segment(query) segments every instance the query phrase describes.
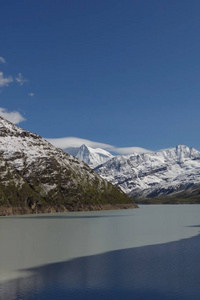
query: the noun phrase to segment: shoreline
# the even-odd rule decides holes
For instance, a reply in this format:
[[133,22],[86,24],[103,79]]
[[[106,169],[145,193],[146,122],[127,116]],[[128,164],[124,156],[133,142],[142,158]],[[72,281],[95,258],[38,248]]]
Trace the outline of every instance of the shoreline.
[[5,216],[20,215],[24,215],[31,214],[29,215],[36,214],[49,213],[70,212],[91,211],[112,210],[129,209],[133,209],[138,208],[138,205],[134,203],[130,203],[128,204],[97,204],[93,205],[91,204],[85,205],[81,205],[76,207],[56,206],[50,206],[37,208],[37,207],[33,209],[28,207],[18,207],[0,206],[0,217]]

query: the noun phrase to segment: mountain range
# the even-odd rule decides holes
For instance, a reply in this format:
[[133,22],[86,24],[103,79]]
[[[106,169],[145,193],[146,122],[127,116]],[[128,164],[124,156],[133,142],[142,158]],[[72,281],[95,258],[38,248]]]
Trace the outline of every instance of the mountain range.
[[116,156],[100,148],[94,149],[85,145],[65,149],[69,154],[49,143],[38,135],[25,130],[0,117],[0,215],[23,213],[88,210],[114,208],[136,207],[134,201],[138,203],[200,203],[200,152],[181,144],[176,147],[155,152],[133,153],[129,155]]
[[42,138],[38,135],[22,129],[1,117],[0,118],[0,215],[27,213],[83,210],[96,210],[104,208],[125,207],[136,207],[132,200],[123,192],[105,180],[95,172],[85,163],[57,148]]
[[[190,148],[184,145],[179,145],[172,148],[154,152],[138,153],[134,153],[130,155],[122,156],[115,156],[110,158],[105,162],[100,164],[94,168],[94,171],[112,184],[117,186],[138,203],[196,203],[200,202],[200,152],[193,148]],[[91,165],[95,165],[97,164],[94,160]]]

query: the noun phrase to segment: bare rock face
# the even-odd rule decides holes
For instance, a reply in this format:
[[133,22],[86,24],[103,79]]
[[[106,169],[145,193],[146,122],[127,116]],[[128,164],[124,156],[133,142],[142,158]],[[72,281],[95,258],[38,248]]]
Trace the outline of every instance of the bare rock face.
[[84,163],[55,147],[38,135],[27,131],[20,128],[8,121],[0,117],[0,207],[22,207],[28,209],[29,212],[48,211],[50,207],[54,210],[81,210],[92,205],[117,204],[129,204],[134,206],[134,203],[122,191],[106,181],[97,174]]

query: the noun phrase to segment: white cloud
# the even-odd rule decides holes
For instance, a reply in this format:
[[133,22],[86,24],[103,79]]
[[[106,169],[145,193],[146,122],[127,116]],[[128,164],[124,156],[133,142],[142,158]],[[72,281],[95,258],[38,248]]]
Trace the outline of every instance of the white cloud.
[[6,62],[6,60],[2,57],[0,55],[0,63],[5,64]]
[[18,83],[22,86],[25,82],[28,82],[28,80],[24,78],[23,77],[21,73],[18,73],[18,77],[15,78]]
[[151,151],[143,148],[137,147],[116,147],[112,145],[101,143],[85,139],[74,137],[66,137],[62,138],[54,138],[56,139],[51,138],[47,138],[47,140],[55,146],[60,148],[64,150],[65,149],[69,147],[79,147],[84,144],[90,147],[95,148],[101,148],[110,152],[121,155],[126,155],[134,153],[142,153],[153,152]]
[[0,72],[0,87],[8,86],[12,81],[13,83],[13,80],[11,76],[7,77],[4,76],[3,72]]
[[106,144],[92,141],[85,139],[74,137],[66,137],[62,138],[56,138],[54,139],[50,138],[46,139],[51,143],[57,147],[64,149],[64,148],[71,147],[78,147],[84,144],[85,144],[88,146],[96,148],[104,148],[111,149],[113,146]]
[[[10,83],[14,81],[12,76],[5,77],[3,72],[1,70],[0,73],[0,87],[8,86]],[[24,83],[29,81],[29,80],[23,77],[21,73],[18,73],[18,75],[15,79],[17,83],[19,83],[20,86],[23,86]],[[1,55],[0,58],[0,64],[5,64],[6,62],[5,57],[4,59]],[[30,93],[29,96],[34,96],[34,94],[32,93]]]
[[0,107],[0,116],[10,121],[15,124],[17,124],[23,121],[25,121],[25,119],[20,113],[16,111],[12,111],[10,112],[5,109]]
[[34,93],[29,93],[28,95],[31,97],[35,96],[34,95]]

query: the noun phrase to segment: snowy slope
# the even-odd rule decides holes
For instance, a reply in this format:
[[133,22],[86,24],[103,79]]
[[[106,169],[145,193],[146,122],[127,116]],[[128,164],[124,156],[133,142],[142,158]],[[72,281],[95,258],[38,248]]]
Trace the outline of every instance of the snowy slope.
[[66,148],[63,150],[67,153],[76,157],[80,160],[85,162],[87,164],[92,168],[94,168],[99,165],[106,162],[108,160],[114,156],[110,153],[100,148],[94,148],[96,149],[87,146],[83,144],[81,147],[72,147]]
[[197,186],[200,181],[200,152],[192,148],[183,145],[179,145],[176,147],[156,152],[138,154],[134,154],[126,156],[118,156],[111,159],[110,160],[94,169],[99,174],[104,178],[113,184],[120,187],[126,193],[133,197],[148,197],[150,198],[171,195],[185,190],[190,188],[196,184]]
[[[19,196],[20,203],[24,205],[31,203],[31,207],[35,208],[38,205],[53,205],[54,207],[63,206],[70,210],[84,209],[84,204],[105,203],[109,203],[110,199],[115,203],[130,203],[129,198],[102,178],[97,174],[83,162],[74,157],[67,154],[49,143],[38,135],[27,131],[20,128],[8,121],[0,117],[0,167],[1,171],[0,182],[0,205],[7,203],[6,201],[8,193],[7,185],[12,183],[15,194]],[[9,196],[9,204],[18,203],[13,194]],[[26,193],[23,192],[23,187],[26,188]]]

